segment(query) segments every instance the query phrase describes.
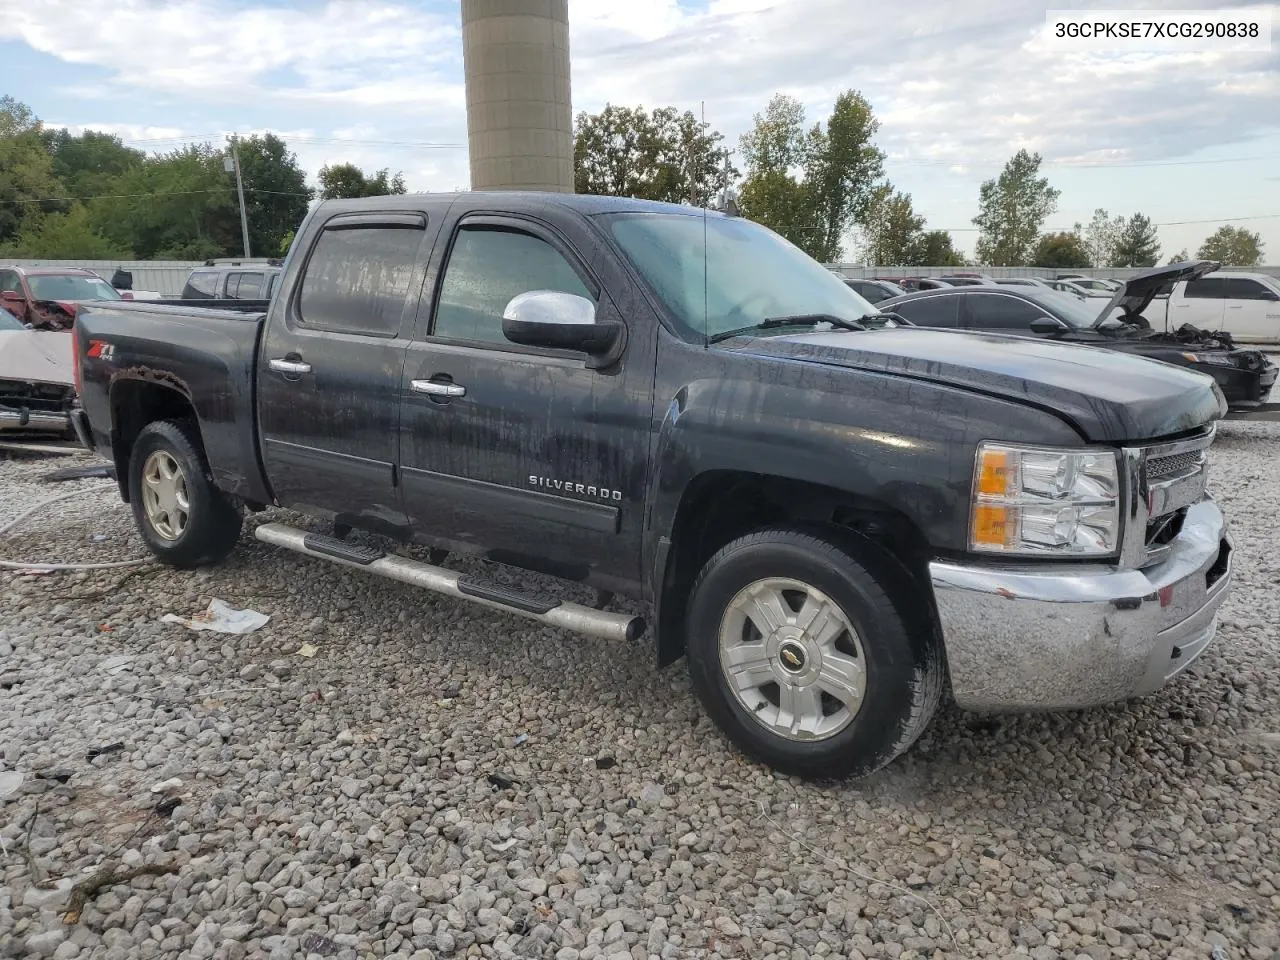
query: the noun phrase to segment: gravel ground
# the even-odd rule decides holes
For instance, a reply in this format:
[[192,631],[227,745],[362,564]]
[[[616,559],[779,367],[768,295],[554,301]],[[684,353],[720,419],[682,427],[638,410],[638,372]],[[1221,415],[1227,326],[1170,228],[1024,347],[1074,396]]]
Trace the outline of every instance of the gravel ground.
[[[944,709],[918,746],[888,769],[859,784],[807,785],[742,761],[699,712],[681,666],[657,672],[647,646],[616,648],[244,541],[225,565],[189,574],[155,567],[29,577],[0,572],[0,763],[25,773],[23,788],[0,805],[0,955],[42,957],[548,957],[556,960],[710,956],[798,960],[810,957],[1246,958],[1280,960],[1280,559],[1272,549],[1280,499],[1280,424],[1228,423],[1214,452],[1214,488],[1233,518],[1238,577],[1217,644],[1185,676],[1144,702],[1070,715],[983,718]],[[65,504],[0,539],[0,557],[81,562],[142,556],[128,514],[102,480],[81,482],[85,501]],[[0,460],[0,522],[75,485],[40,483],[42,473],[69,460]],[[201,611],[212,596],[271,614],[267,626],[241,638],[190,632],[159,617]],[[107,866],[118,871],[92,894],[74,923],[64,922],[70,890]],[[88,760],[90,749],[117,743],[123,748]],[[319,648],[311,660],[296,654],[303,642]]]

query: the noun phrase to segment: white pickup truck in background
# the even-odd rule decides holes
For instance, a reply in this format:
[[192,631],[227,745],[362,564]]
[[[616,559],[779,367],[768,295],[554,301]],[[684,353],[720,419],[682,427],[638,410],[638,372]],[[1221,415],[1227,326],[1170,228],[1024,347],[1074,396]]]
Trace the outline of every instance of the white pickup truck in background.
[[1154,330],[1172,332],[1187,324],[1205,331],[1228,333],[1236,342],[1280,344],[1280,281],[1265,274],[1229,271],[1216,271],[1194,280],[1178,282],[1168,296],[1155,298],[1142,314]]

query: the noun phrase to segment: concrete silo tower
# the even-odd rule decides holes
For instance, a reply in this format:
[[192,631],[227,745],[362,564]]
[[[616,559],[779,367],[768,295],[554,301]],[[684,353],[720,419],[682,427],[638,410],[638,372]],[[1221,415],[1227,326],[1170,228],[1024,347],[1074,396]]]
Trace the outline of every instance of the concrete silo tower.
[[568,0],[461,0],[471,182],[472,190],[515,189],[574,192],[573,143],[569,49]]

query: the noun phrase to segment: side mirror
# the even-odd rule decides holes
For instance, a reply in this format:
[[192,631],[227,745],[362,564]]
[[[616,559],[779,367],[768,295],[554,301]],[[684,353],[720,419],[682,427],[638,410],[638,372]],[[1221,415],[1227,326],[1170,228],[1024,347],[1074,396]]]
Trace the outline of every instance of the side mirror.
[[506,338],[513,343],[529,346],[580,351],[588,355],[587,367],[594,369],[606,368],[619,358],[626,328],[617,321],[597,321],[595,303],[581,296],[553,290],[536,290],[519,294],[508,303],[503,315],[503,331]]
[[1265,301],[1280,301],[1280,295],[1271,290],[1263,289],[1261,299]]
[[0,291],[0,299],[10,302],[22,302],[23,300],[21,293],[11,290],[7,290],[3,291]]
[[1043,316],[1031,321],[1030,326],[1031,331],[1039,335],[1051,335],[1063,332],[1069,330],[1069,325],[1059,319],[1046,316]]

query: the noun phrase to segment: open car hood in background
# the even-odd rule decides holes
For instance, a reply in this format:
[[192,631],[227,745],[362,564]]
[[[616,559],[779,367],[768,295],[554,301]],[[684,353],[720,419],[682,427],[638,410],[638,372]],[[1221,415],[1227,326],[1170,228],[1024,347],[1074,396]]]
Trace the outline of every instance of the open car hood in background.
[[0,380],[64,385],[74,387],[74,376],[71,338],[64,332],[23,330],[19,331],[0,331]]
[[1219,269],[1221,264],[1213,261],[1197,260],[1178,263],[1146,270],[1133,276],[1115,294],[1102,309],[1095,323],[1097,327],[1118,307],[1122,312],[1120,319],[1126,321],[1141,314],[1156,296],[1170,293],[1177,282],[1195,280]]

